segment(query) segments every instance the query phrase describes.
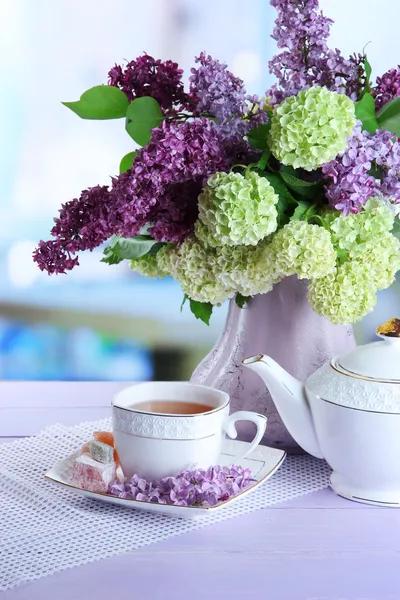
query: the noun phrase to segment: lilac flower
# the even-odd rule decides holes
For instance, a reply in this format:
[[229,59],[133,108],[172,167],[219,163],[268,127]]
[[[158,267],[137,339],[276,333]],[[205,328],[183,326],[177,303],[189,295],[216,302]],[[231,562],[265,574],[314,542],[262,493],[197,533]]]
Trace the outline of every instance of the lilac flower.
[[[400,144],[396,136],[387,131],[377,131],[373,135],[365,131],[361,131],[361,123],[356,126],[353,136],[349,139],[346,151],[334,160],[322,167],[323,174],[332,181],[326,186],[326,194],[331,206],[343,212],[343,214],[358,213],[370,197],[379,194],[389,199],[395,204],[400,202]],[[372,167],[378,168],[380,177],[376,179],[370,172]]]
[[400,96],[400,65],[396,68],[391,69],[380,77],[377,77],[377,83],[374,89],[375,103],[378,110],[389,101],[399,96]]
[[52,236],[56,239],[46,242],[40,241],[38,247],[34,252],[33,259],[38,265],[41,270],[46,270],[49,274],[56,273],[64,273],[79,264],[78,259],[71,257],[79,251],[91,250],[100,245],[114,233],[117,228],[118,216],[114,213],[109,191],[107,187],[96,186],[82,192],[80,197],[64,204],[59,212],[59,217],[54,219],[55,224],[51,231]]
[[[227,65],[215,60],[203,52],[194,61],[200,65],[191,69],[190,84],[190,95],[194,108],[195,114],[208,114],[214,116],[218,131],[225,149],[233,161],[237,160],[249,154],[249,146],[243,139],[251,127],[266,122],[267,116],[259,99],[255,96],[247,96],[243,81],[227,70]],[[249,113],[249,102],[254,110]]]
[[332,20],[324,16],[319,10],[318,0],[271,0],[271,5],[275,7],[278,13],[272,36],[276,41],[279,48],[284,49],[269,62],[270,72],[276,76],[279,81],[265,94],[271,98],[271,104],[279,103],[288,96],[295,95],[301,90],[314,85],[325,86],[329,89],[341,93],[347,93],[355,100],[360,89],[363,70],[361,64],[361,58],[352,57],[348,60],[342,57],[338,49],[330,50],[327,45]]
[[179,69],[177,64],[169,60],[164,62],[155,59],[147,54],[145,54],[132,61],[128,62],[125,68],[115,65],[109,72],[109,85],[119,87],[127,96],[130,101],[137,97],[146,96],[152,96],[157,100],[164,111],[168,111],[172,108],[179,108],[187,104],[188,98],[184,90],[183,84],[181,80],[183,71]]
[[136,474],[128,481],[121,482],[117,480],[110,486],[110,493],[121,498],[135,499],[141,501],[180,506],[213,506],[228,499],[250,486],[254,479],[251,478],[251,470],[238,466],[227,467],[215,466],[206,470],[202,469],[186,470],[176,477],[169,477],[149,483]]
[[246,93],[243,81],[227,70],[227,65],[215,60],[203,52],[194,60],[201,65],[191,69],[190,84],[190,95],[196,107],[197,114],[207,113],[213,115],[222,132],[230,136],[235,135],[239,131],[243,137],[246,132],[247,125],[243,118],[247,108]]
[[70,252],[66,251],[58,240],[52,240],[46,241],[40,240],[37,247],[33,253],[33,261],[37,263],[40,270],[46,271],[50,274],[65,274],[67,270],[70,270],[80,264],[77,257],[72,257]]
[[145,224],[150,224],[149,232],[159,241],[181,241],[192,231],[197,217],[197,198],[205,180],[213,173],[227,168],[227,163],[215,125],[210,119],[200,118],[189,123],[165,122],[158,128],[153,130],[149,144],[138,152],[132,168],[112,180],[113,185],[110,192],[107,187],[97,186],[83,192],[80,198],[68,202],[63,206],[51,232],[55,239],[48,242],[41,241],[34,253],[34,260],[41,270],[45,270],[49,273],[64,273],[79,264],[78,259],[74,256],[78,251],[92,250],[114,235],[120,235],[128,238],[137,235]]
[[135,200],[126,205],[122,217],[125,221],[125,227],[122,235],[129,237],[136,234],[145,223],[152,223],[149,232],[159,241],[181,241],[193,228],[197,215],[197,198],[203,184],[209,175],[221,170],[226,170],[227,164],[215,124],[210,120],[203,117],[190,122],[178,123],[164,121],[160,127],[153,130],[151,139],[148,145],[138,152],[131,170],[113,181],[112,196],[122,199],[116,204],[123,205],[127,197]]

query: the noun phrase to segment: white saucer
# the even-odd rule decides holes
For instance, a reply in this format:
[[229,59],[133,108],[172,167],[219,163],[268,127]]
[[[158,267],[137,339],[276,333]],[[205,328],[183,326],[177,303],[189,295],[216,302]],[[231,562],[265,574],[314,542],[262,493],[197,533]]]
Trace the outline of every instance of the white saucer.
[[218,463],[223,466],[241,465],[252,470],[252,476],[255,480],[254,484],[237,495],[212,507],[191,507],[167,505],[120,498],[107,494],[87,491],[75,486],[70,483],[70,476],[74,459],[77,455],[77,452],[60,462],[47,472],[44,476],[50,481],[65,486],[75,492],[93,499],[135,509],[161,513],[172,516],[190,519],[196,518],[217,510],[222,510],[227,506],[253,491],[272,476],[284,461],[286,455],[284,451],[260,445],[245,459],[237,458],[243,455],[249,443],[245,442],[226,439]]

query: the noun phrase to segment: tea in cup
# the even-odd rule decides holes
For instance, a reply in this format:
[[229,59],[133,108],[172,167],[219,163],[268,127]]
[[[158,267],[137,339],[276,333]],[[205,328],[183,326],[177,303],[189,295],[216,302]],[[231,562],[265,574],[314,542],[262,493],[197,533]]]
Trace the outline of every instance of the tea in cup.
[[125,477],[130,478],[136,473],[150,481],[169,476],[175,476],[184,470],[194,467],[205,468],[217,464],[222,448],[222,442],[226,434],[232,438],[237,438],[235,423],[240,420],[249,420],[257,426],[257,432],[245,455],[249,454],[260,442],[265,432],[267,421],[265,416],[249,411],[240,411],[229,415],[230,401],[227,393],[210,387],[192,384],[188,382],[150,382],[131,386],[116,394],[112,402],[113,427],[115,443]]

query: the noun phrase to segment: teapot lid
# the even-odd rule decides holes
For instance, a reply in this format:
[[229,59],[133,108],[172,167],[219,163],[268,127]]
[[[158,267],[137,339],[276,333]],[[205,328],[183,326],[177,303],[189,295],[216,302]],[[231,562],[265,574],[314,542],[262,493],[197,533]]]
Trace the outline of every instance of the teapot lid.
[[400,383],[400,319],[393,318],[378,327],[376,333],[383,341],[370,343],[370,344],[359,346],[353,351],[337,360],[337,365],[349,375],[361,376],[369,379],[390,382],[396,382]]

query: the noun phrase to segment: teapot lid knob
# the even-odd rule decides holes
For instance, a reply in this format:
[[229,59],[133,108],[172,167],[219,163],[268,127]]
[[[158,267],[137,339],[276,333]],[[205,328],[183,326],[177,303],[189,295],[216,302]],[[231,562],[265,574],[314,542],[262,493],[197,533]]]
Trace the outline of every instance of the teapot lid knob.
[[380,337],[387,338],[387,337],[392,338],[400,338],[400,319],[396,318],[392,318],[384,323],[377,327],[376,332]]

